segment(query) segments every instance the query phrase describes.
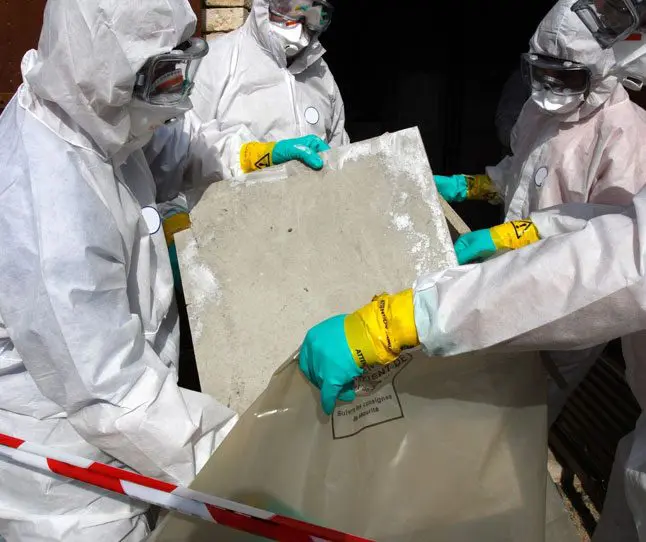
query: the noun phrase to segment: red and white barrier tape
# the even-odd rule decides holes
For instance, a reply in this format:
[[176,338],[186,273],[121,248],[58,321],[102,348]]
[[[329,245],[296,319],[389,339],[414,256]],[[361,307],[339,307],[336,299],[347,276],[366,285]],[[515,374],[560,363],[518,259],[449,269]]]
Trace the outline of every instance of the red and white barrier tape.
[[122,469],[69,454],[50,447],[28,442],[0,433],[0,456],[5,456],[18,463],[87,483],[104,489],[125,495],[144,502],[193,516],[237,530],[275,540],[299,542],[371,542],[367,539],[344,533],[209,495]]

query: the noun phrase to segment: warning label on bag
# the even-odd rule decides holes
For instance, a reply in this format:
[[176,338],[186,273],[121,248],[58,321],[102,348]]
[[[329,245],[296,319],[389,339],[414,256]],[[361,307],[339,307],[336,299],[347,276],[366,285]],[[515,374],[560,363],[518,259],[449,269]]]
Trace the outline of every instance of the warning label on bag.
[[403,354],[396,361],[389,365],[376,367],[364,373],[355,384],[358,398],[352,403],[339,403],[335,409],[332,418],[333,439],[341,439],[351,437],[368,428],[402,418],[404,415],[396,388],[395,378],[413,358],[410,354]]

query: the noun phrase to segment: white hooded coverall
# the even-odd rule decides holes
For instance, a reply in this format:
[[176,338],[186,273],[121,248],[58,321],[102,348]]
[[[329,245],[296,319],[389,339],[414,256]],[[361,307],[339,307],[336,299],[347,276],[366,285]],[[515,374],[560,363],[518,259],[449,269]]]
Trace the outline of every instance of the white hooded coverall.
[[[169,257],[155,202],[160,195],[140,147],[151,137],[131,137],[137,114],[131,98],[136,73],[150,56],[168,51],[192,35],[196,20],[187,0],[48,0],[38,51],[27,52],[22,65],[24,82],[0,118],[0,226],[2,233],[0,272],[0,432],[110,464],[125,465],[141,473],[181,484],[189,484],[236,421],[234,413],[208,396],[177,387],[178,325]],[[0,534],[8,541],[140,541],[148,532],[145,506],[101,490],[0,460]]]
[[[636,193],[646,185],[646,154],[643,150],[646,139],[646,112],[632,102],[613,71],[618,63],[613,49],[603,50],[576,14],[570,9],[575,0],[560,0],[540,23],[530,42],[530,52],[582,63],[590,68],[592,77],[590,93],[580,107],[570,114],[548,114],[530,98],[526,103],[512,133],[512,156],[506,157],[498,166],[486,169],[504,196],[507,221],[523,219],[535,211],[564,203],[593,203],[628,206]],[[586,351],[544,353],[558,368],[568,387],[561,391],[553,381],[549,383],[550,424],[556,419],[569,395],[584,377],[605,346],[601,344]],[[543,238],[546,234],[538,229]]]
[[317,37],[287,65],[287,58],[281,42],[272,32],[269,17],[268,0],[255,0],[249,17],[241,28],[209,42],[210,51],[202,63],[191,99],[195,107],[187,116],[193,116],[196,124],[204,123],[202,129],[207,148],[216,148],[225,170],[218,174],[224,178],[242,174],[239,155],[242,144],[251,141],[273,141],[315,134],[333,147],[348,144],[349,139],[345,130],[345,113],[341,95],[331,72],[323,58],[325,51]]

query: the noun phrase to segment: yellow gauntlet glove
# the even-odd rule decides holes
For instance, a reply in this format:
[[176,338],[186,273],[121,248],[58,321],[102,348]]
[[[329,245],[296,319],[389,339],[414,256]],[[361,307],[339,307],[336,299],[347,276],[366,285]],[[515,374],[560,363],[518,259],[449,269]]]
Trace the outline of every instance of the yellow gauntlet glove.
[[478,175],[465,175],[467,182],[467,200],[479,200],[486,201],[493,204],[497,204],[502,203],[502,199],[491,179],[488,175],[484,174]]
[[386,364],[393,362],[403,350],[420,345],[414,318],[413,293],[411,289],[392,295],[383,294],[375,297],[372,302],[361,309],[347,316],[344,323],[346,338],[355,362],[361,368],[367,365]]

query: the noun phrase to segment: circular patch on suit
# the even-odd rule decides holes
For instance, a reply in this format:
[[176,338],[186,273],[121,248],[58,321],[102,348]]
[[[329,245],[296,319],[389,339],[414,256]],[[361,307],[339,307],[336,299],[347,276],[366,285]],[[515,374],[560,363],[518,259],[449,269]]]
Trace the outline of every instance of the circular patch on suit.
[[318,123],[320,119],[320,115],[317,109],[313,107],[308,107],[305,111],[304,115],[306,120],[309,124],[314,125]]
[[548,168],[546,167],[541,167],[535,172],[534,177],[534,181],[537,187],[542,187],[545,181],[548,176]]
[[158,232],[161,227],[162,223],[161,217],[158,211],[153,207],[144,207],[141,212],[145,222],[148,228],[149,233],[152,235]]

